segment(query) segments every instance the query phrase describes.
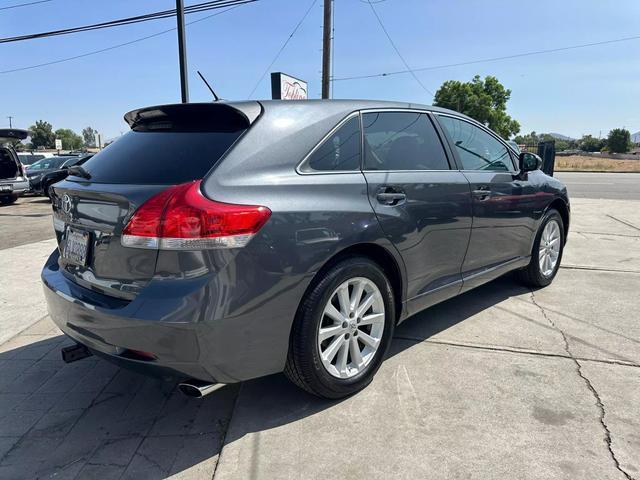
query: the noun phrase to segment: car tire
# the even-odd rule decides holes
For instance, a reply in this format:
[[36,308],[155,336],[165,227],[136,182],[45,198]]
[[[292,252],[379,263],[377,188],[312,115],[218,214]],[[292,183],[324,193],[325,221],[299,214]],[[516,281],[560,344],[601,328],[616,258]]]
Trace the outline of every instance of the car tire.
[[[308,392],[321,397],[333,399],[345,397],[361,390],[370,383],[383,360],[392,338],[395,324],[395,308],[394,295],[389,281],[382,268],[368,257],[347,257],[318,275],[307,291],[298,309],[291,334],[285,374],[292,382]],[[351,307],[348,314],[342,307],[343,301]],[[335,366],[332,365],[331,352],[334,352]],[[340,296],[346,290],[348,297]],[[330,311],[330,304],[337,308]],[[339,344],[339,350],[332,347]],[[339,333],[329,335],[334,330]],[[339,314],[341,320],[334,318]]]
[[[530,287],[537,288],[548,286],[554,279],[558,271],[562,258],[565,240],[564,227],[564,223],[561,216],[557,210],[553,209],[549,209],[545,214],[542,220],[534,242],[529,265],[523,269],[516,271],[521,282]],[[554,249],[557,244],[557,250]]]
[[0,203],[4,204],[5,205],[9,205],[14,203],[17,201],[18,197],[17,195],[9,195],[11,196],[0,197]]

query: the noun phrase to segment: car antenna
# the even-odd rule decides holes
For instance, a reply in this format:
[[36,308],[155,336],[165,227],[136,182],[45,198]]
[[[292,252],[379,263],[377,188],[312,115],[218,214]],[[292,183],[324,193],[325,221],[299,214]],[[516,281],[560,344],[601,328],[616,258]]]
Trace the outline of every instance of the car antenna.
[[214,91],[203,75],[202,75],[200,71],[197,71],[197,73],[205,84],[212,94],[216,102],[220,100],[219,98]]

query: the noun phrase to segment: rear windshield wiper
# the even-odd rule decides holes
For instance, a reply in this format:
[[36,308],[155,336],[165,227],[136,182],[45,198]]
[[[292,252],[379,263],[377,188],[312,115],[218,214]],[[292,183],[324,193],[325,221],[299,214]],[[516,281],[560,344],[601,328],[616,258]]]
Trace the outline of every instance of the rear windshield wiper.
[[85,170],[82,166],[78,165],[74,165],[76,166],[72,166],[68,167],[68,171],[70,175],[72,175],[87,179],[91,179],[91,174]]

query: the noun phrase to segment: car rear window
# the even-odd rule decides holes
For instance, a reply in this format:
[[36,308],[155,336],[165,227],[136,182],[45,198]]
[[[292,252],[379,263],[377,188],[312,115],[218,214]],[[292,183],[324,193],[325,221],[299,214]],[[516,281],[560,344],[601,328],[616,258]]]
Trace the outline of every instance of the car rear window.
[[244,131],[242,128],[232,132],[190,131],[130,131],[87,161],[82,167],[91,175],[91,181],[102,183],[135,184],[178,184],[202,178],[222,156]]

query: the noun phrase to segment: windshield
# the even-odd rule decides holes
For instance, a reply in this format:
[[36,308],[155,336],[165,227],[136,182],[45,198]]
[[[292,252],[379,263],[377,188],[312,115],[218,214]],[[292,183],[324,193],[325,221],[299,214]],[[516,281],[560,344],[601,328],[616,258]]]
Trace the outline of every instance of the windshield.
[[48,169],[60,168],[65,161],[69,160],[69,157],[52,157],[48,158],[45,158],[38,161],[29,166],[29,171]]
[[69,167],[75,165],[81,165],[93,155],[82,155],[84,156],[73,157],[69,159],[64,162],[63,167]]
[[18,154],[18,157],[21,162],[25,165],[30,165],[34,163],[39,160],[43,159],[44,157],[43,155],[23,154]]

